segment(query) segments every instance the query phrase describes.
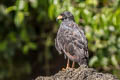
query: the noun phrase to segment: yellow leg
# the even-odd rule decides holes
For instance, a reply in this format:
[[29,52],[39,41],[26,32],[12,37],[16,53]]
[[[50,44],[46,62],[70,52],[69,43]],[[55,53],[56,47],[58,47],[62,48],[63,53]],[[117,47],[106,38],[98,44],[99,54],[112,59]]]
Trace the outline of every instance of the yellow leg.
[[70,63],[69,59],[68,58],[67,63],[66,69],[71,67],[69,65]]
[[75,66],[75,62],[73,60],[72,67],[73,69]]
[[64,71],[69,68],[70,68],[69,63],[70,65],[70,62],[68,58],[66,68],[62,68],[63,72]]

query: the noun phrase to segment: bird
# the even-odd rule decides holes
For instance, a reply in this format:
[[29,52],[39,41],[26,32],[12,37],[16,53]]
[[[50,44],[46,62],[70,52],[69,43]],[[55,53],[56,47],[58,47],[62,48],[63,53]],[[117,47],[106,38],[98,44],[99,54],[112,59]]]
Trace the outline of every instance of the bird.
[[82,28],[83,27],[79,27],[78,24],[75,23],[74,17],[71,12],[67,11],[65,11],[61,13],[57,18],[57,20],[61,20],[61,23],[57,33],[57,35],[55,39],[55,46],[56,50],[60,53],[58,54],[62,54],[62,52],[65,56],[65,58],[68,58],[67,62],[66,69],[69,68],[70,68],[70,60],[73,61],[72,64],[72,68],[76,67],[75,66],[75,63],[78,63],[79,65],[79,66],[83,64],[86,65],[88,65],[88,60],[89,56],[88,51],[88,43],[84,32]]

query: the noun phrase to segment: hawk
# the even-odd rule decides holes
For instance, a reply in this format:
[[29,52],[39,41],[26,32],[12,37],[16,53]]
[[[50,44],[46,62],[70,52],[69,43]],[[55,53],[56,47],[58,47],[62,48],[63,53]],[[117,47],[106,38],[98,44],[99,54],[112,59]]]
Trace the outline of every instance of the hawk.
[[68,58],[67,63],[66,69],[67,68],[69,68],[69,60],[73,61],[72,66],[73,69],[75,65],[75,61],[76,62],[80,65],[83,64],[87,65],[88,63],[88,56],[89,58],[88,51],[88,45],[87,40],[85,36],[84,31],[76,24],[74,20],[74,16],[68,11],[64,11],[64,12],[60,14],[57,18],[57,20],[61,20],[62,21],[61,23],[58,31],[57,34],[55,41],[55,46],[57,50],[60,54],[64,53],[66,55],[64,56]]

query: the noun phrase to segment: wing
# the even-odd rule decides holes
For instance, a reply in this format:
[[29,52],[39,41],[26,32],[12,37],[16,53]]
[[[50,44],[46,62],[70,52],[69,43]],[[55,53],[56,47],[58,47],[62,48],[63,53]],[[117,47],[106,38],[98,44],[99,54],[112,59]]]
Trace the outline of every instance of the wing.
[[57,36],[55,40],[55,47],[59,53],[60,54],[62,54],[62,43],[61,45],[62,39],[62,34],[63,30],[60,28],[58,31]]
[[59,53],[60,54],[62,54],[62,48],[61,50],[60,45],[57,38],[55,40],[55,47]]
[[[79,26],[78,28],[78,25],[74,23],[69,23],[69,25],[65,25],[69,27],[69,28],[65,30],[63,35],[64,37],[65,44],[62,45],[64,45],[64,49],[63,47],[65,53],[66,53],[68,57],[72,59],[74,61],[78,62],[80,64],[87,63],[88,55],[88,48],[87,44],[88,46],[87,42],[84,32]],[[73,29],[68,29],[71,27]]]
[[73,46],[75,47],[75,52],[77,55],[78,57],[79,55],[79,60],[78,58],[79,64],[88,64],[88,60],[89,56],[88,51],[88,45],[87,40],[85,36],[84,32],[80,27],[76,27],[78,28],[78,31],[79,33],[76,32],[75,37],[74,35],[75,39],[74,41],[73,39],[73,44],[74,42]]

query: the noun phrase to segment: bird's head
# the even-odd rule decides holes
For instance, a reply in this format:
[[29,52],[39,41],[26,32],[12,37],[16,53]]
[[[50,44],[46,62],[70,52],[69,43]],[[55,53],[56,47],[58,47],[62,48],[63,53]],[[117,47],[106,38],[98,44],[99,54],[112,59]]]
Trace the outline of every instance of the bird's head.
[[74,22],[74,17],[71,12],[67,11],[64,11],[64,12],[60,14],[57,18],[57,20],[63,20],[61,21],[68,20],[73,20]]

